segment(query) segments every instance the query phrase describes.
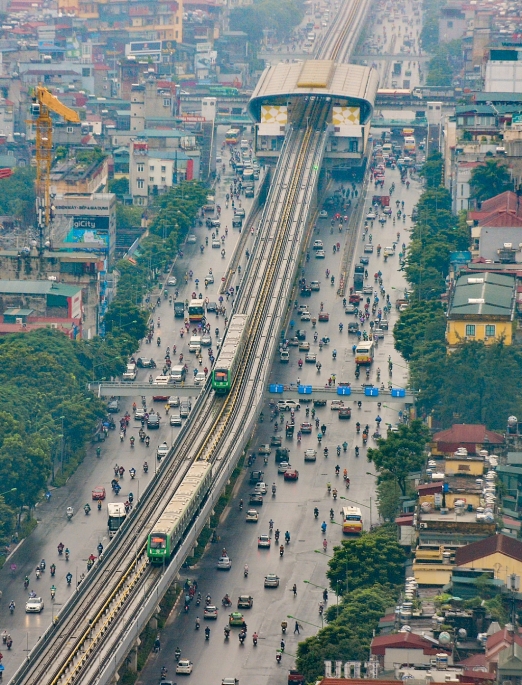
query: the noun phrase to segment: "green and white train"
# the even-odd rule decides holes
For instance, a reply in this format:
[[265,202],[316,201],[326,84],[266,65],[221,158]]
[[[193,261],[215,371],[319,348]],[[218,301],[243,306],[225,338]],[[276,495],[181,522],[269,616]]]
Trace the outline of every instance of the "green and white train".
[[169,503],[156,523],[148,537],[147,550],[148,556],[152,564],[160,564],[167,563],[175,551],[184,534],[198,512],[208,493],[212,482],[212,467],[208,462],[196,461],[192,465]]
[[217,394],[227,394],[230,392],[237,368],[240,362],[246,341],[247,331],[248,315],[239,314],[233,316],[228,326],[225,338],[212,371],[212,387]]

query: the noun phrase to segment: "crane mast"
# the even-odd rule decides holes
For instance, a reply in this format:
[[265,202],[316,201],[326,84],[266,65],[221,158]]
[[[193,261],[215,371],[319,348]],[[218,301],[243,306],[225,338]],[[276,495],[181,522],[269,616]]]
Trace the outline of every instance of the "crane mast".
[[37,224],[39,232],[40,252],[43,251],[44,243],[49,234],[49,227],[51,219],[50,186],[50,174],[53,157],[52,122],[51,111],[57,114],[67,121],[73,123],[79,123],[80,119],[78,113],[64,105],[57,97],[53,95],[44,86],[36,86],[31,111],[33,118],[29,121],[35,126],[36,134],[36,203]]

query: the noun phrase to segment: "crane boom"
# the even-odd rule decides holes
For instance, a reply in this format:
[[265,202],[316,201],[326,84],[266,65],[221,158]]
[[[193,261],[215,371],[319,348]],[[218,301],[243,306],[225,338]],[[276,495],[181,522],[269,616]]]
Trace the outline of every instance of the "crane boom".
[[50,93],[45,87],[37,86],[36,91],[36,97],[40,105],[43,106],[59,115],[68,122],[76,123],[80,123],[80,118],[77,112],[66,106],[55,96]]
[[35,117],[31,123],[35,123],[36,133],[36,158],[37,176],[36,181],[37,203],[37,217],[40,241],[40,251],[43,250],[45,240],[48,236],[51,216],[50,195],[50,174],[53,156],[52,127],[52,119],[49,112],[56,113],[68,122],[75,123],[80,123],[80,118],[77,112],[71,109],[62,103],[43,86],[37,86],[34,93],[32,112]]

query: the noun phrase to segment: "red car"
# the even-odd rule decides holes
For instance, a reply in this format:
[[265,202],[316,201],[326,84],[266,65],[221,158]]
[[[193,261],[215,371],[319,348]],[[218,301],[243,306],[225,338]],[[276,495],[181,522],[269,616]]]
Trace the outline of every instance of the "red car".
[[95,500],[104,500],[106,496],[106,492],[104,487],[102,486],[96,486],[92,491],[92,499]]
[[297,481],[299,476],[299,474],[297,470],[286,470],[284,474],[284,480],[293,481]]

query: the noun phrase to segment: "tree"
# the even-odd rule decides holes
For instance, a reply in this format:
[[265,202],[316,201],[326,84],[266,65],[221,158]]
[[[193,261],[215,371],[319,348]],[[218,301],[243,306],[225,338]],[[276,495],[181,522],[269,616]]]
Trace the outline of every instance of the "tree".
[[396,588],[375,585],[355,590],[344,597],[336,617],[337,607],[331,606],[327,612],[328,625],[320,630],[317,634],[298,644],[296,668],[304,675],[307,682],[314,683],[324,674],[324,660],[363,661],[367,659],[370,644],[379,621],[388,607],[394,605],[399,593]]
[[334,548],[334,554],[328,565],[327,577],[333,591],[340,593],[370,586],[375,584],[386,585],[399,585],[404,575],[404,552],[398,543],[396,533],[392,526],[382,526],[369,533],[363,533],[359,538],[352,540],[343,540],[340,547]]
[[1,179],[0,209],[0,213],[4,215],[14,216],[21,221],[23,225],[28,226],[34,224],[35,220],[35,202],[36,198],[35,185],[35,171],[34,167],[16,168],[11,177],[6,179]]
[[116,206],[116,220],[118,229],[129,229],[136,228],[141,226],[142,210],[140,207],[136,206],[123,205],[119,203]]
[[419,420],[413,420],[410,425],[400,425],[396,432],[390,431],[385,439],[381,438],[377,442],[377,448],[369,448],[367,455],[369,461],[374,463],[379,473],[379,478],[385,480],[393,480],[397,482],[403,496],[406,494],[407,481],[410,473],[421,469],[425,459],[425,447],[430,437],[429,429]]
[[513,190],[513,182],[511,178],[506,164],[500,160],[496,159],[487,159],[484,163],[476,167],[472,170],[470,183],[471,193],[472,197],[481,202],[500,194],[508,190]]
[[115,178],[109,179],[108,184],[108,191],[114,193],[120,199],[125,195],[129,195],[129,179],[126,177],[122,177],[120,178]]
[[436,188],[442,185],[442,171],[443,167],[442,154],[437,152],[430,155],[422,167],[420,174],[425,180],[427,188]]
[[122,302],[119,298],[115,298],[111,303],[108,308],[104,318],[105,329],[106,333],[112,333],[116,335],[120,335],[125,334],[134,339],[136,342],[144,338],[147,331],[147,313],[140,307],[129,302]]
[[440,301],[432,300],[428,301],[414,300],[410,305],[401,315],[393,330],[395,347],[406,361],[410,361],[420,342],[428,340],[437,341],[445,353],[445,338],[446,318]]

